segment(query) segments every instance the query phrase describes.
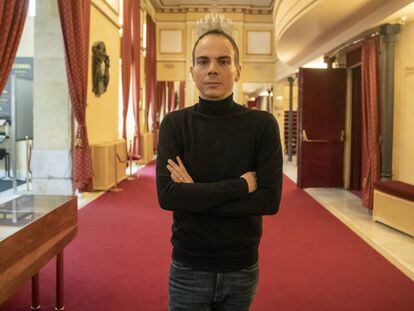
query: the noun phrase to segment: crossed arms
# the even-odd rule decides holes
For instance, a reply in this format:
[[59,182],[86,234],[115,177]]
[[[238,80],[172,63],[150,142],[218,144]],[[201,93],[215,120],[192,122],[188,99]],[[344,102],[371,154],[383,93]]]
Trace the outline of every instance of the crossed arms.
[[176,135],[170,121],[166,117],[160,128],[157,161],[157,190],[159,203],[162,209],[174,211],[187,211],[197,213],[207,213],[213,215],[235,217],[267,215],[275,214],[279,207],[282,184],[282,155],[278,127],[274,118],[269,119],[261,136],[257,156],[257,163],[255,172],[246,172],[238,178],[229,179],[218,182],[204,183],[194,182],[183,163],[179,157],[178,142]]

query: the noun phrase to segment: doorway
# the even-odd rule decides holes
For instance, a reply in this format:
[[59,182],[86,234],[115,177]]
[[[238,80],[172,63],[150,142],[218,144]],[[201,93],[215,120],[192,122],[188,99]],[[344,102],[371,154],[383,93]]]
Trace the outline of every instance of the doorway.
[[351,126],[351,140],[350,175],[350,180],[349,187],[350,191],[359,196],[361,195],[361,176],[362,142],[362,105],[361,82],[361,66],[357,66],[351,69],[352,82],[351,105],[352,109]]
[[320,69],[300,68],[299,73],[299,94],[298,117],[299,136],[298,143],[298,188],[317,187],[342,188],[344,184],[343,175],[344,136],[345,132],[346,85],[346,69]]

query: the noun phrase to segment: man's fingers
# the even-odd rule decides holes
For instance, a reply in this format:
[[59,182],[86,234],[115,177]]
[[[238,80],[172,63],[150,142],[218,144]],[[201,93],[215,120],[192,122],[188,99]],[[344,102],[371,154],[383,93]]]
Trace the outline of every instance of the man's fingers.
[[182,173],[182,169],[173,161],[169,159],[168,161],[167,168],[168,166],[168,165],[177,172],[180,173]]
[[184,165],[179,156],[176,157],[176,158],[178,162],[178,164],[182,169],[186,171],[186,169]]
[[189,175],[184,165],[179,156],[176,157],[176,158],[178,162],[179,167],[180,167],[185,174],[189,177]]
[[180,178],[176,176],[177,175],[171,174],[171,178],[174,182],[179,183],[183,182],[181,181],[183,180],[178,179]]
[[179,182],[183,182],[183,180],[179,175],[178,177],[175,173],[171,173],[170,176],[173,181],[177,183]]
[[188,173],[183,163],[179,157],[178,156],[176,157],[178,164],[172,160],[168,159],[167,169],[173,174],[175,175],[179,182],[189,183],[193,183],[193,179],[191,177]]
[[169,164],[175,168],[178,169],[180,169],[180,166],[173,161],[174,160],[168,159],[168,164]]
[[171,174],[175,175],[178,179],[178,180],[182,181],[183,179],[183,178],[182,174],[178,170],[171,166],[172,165],[167,164],[167,168],[170,172]]
[[182,170],[185,175],[186,178],[190,180],[192,180],[192,179],[185,167],[179,156],[176,157],[176,158],[178,162],[179,166]]
[[176,169],[171,166],[172,165],[167,164],[167,169],[172,173],[178,174],[177,173]]

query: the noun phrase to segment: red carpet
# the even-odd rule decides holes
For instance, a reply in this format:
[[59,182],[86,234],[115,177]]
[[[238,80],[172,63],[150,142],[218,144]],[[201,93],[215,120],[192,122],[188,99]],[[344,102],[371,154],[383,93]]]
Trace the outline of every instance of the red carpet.
[[[414,310],[414,283],[393,266],[303,191],[296,188],[290,180],[285,177],[283,201],[279,215],[272,217],[265,217],[263,237],[261,247],[261,267],[260,282],[252,311],[295,310],[376,310]],[[154,177],[155,168],[153,163],[142,170],[140,180],[122,183],[123,193],[106,193],[80,211],[78,238],[65,250],[65,310],[136,311],[167,310],[167,281],[171,248],[169,240],[170,236],[171,215],[157,207]],[[41,269],[41,298],[42,310],[52,310],[54,301],[54,262]],[[30,303],[30,281],[1,307],[0,311],[28,310]]]

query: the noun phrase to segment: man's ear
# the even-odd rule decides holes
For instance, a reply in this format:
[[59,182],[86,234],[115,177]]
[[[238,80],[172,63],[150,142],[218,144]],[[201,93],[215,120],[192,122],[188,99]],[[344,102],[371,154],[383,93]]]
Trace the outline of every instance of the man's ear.
[[236,82],[240,80],[241,72],[241,66],[239,65],[237,66],[236,67],[236,73],[235,80]]
[[195,80],[194,77],[193,66],[191,66],[190,69],[190,71],[193,81]]

